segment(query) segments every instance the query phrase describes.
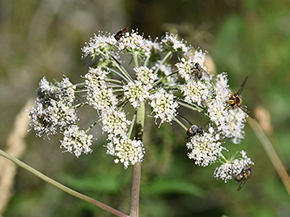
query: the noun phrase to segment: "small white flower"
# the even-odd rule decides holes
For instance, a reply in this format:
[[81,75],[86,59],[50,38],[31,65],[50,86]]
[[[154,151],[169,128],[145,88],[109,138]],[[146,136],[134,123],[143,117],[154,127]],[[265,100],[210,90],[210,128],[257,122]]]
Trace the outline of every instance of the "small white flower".
[[82,52],[83,52],[82,58],[84,58],[89,55],[93,55],[96,53],[100,53],[100,51],[104,53],[105,53],[113,49],[115,49],[114,47],[117,41],[113,38],[115,37],[109,37],[106,35],[99,33],[99,35],[97,35],[95,34],[93,38],[90,38],[89,42],[82,48]]
[[174,50],[176,51],[180,51],[186,53],[189,51],[189,47],[186,46],[186,42],[183,42],[183,40],[179,40],[176,35],[175,35],[171,33],[171,34],[167,32],[165,36],[163,37],[161,41],[165,44],[165,46],[169,47],[169,48]]
[[124,95],[130,102],[133,107],[136,108],[140,105],[140,102],[142,102],[149,98],[149,91],[150,85],[143,85],[141,81],[136,81],[135,79],[135,82],[129,82],[127,85],[123,86],[124,91]]
[[107,109],[102,111],[102,129],[103,131],[114,135],[114,136],[121,135],[121,136],[126,134],[127,132],[128,126],[131,122],[125,118],[127,117],[123,111],[120,111],[115,108],[108,107]]
[[153,70],[146,67],[147,66],[142,66],[140,67],[135,67],[134,70],[136,72],[137,80],[141,81],[144,85],[146,85],[153,84],[154,80],[158,79],[157,78],[157,74],[153,74]]
[[175,101],[174,100],[174,95],[170,93],[168,93],[163,89],[159,89],[158,92],[155,93],[150,96],[150,100],[151,100],[150,104],[153,109],[154,117],[156,119],[160,118],[161,120],[161,124],[165,122],[169,122],[170,123],[177,114],[178,103]]
[[91,135],[87,135],[84,130],[79,130],[79,127],[75,125],[73,125],[69,127],[64,131],[64,137],[62,141],[61,139],[61,148],[65,148],[68,152],[73,153],[74,153],[76,157],[79,157],[80,156],[82,152],[86,154],[91,153],[92,151],[90,147],[92,144],[92,140],[93,136]]
[[186,144],[187,148],[189,151],[188,155],[189,159],[193,159],[195,162],[195,164],[205,167],[213,163],[215,163],[219,156],[221,152],[225,148],[221,146],[221,142],[218,141],[219,137],[219,134],[215,135],[212,133],[210,133],[214,131],[210,130],[209,129],[209,133],[204,132],[203,135],[196,135],[191,138],[191,141]]
[[72,107],[72,103],[75,97],[74,94],[74,86],[66,78],[61,82],[54,85],[48,83],[45,77],[39,82],[39,89],[38,98],[36,99],[34,107],[30,111],[29,115],[30,121],[30,127],[34,129],[39,137],[44,135],[48,137],[50,135],[56,134],[59,128],[62,132],[68,125],[75,124],[78,119],[76,115],[76,111]]
[[242,158],[232,159],[231,159],[224,163],[219,167],[216,168],[214,172],[214,176],[216,179],[220,179],[225,181],[226,184],[227,182],[227,181],[232,179],[241,172],[243,168],[246,168],[250,166],[250,165],[254,165],[250,158],[248,158],[245,151],[240,151],[241,157]]
[[185,99],[183,99],[187,102],[191,103],[195,103],[199,106],[203,105],[202,104],[202,102],[206,102],[209,98],[211,94],[211,83],[200,80],[196,80],[198,81],[191,79],[193,80],[189,80],[186,84],[181,87],[181,89],[184,93]]
[[161,47],[159,43],[155,42],[150,41],[152,40],[146,39],[142,36],[137,33],[139,32],[132,32],[129,37],[127,35],[120,40],[119,43],[118,47],[120,51],[125,50],[132,52],[134,51],[139,53],[147,57],[150,57],[150,55],[156,55],[160,50],[161,52]]
[[133,140],[129,139],[126,135],[124,135],[120,138],[116,138],[116,137],[109,143],[107,145],[108,151],[107,149],[107,154],[114,155],[112,156],[118,157],[113,161],[116,163],[123,163],[126,170],[130,164],[134,165],[138,162],[142,162],[143,160],[145,151],[144,150],[143,144],[141,141]]

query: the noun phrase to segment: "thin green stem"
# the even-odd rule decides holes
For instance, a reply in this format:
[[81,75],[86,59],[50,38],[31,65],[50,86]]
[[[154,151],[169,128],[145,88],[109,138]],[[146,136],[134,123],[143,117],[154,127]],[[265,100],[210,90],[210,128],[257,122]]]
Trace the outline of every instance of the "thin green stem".
[[[100,53],[101,54],[108,59],[111,60],[112,64],[116,66],[117,69],[118,67],[119,71],[126,77],[121,76],[124,78],[126,79],[124,80],[131,81],[132,81],[132,79],[128,72],[126,70],[118,61],[115,57],[111,55],[107,55],[106,53],[99,51]],[[119,72],[118,75],[120,75]],[[116,71],[115,72],[116,74]]]
[[123,85],[123,82],[119,80],[115,79],[107,78],[103,79],[107,82],[109,82],[121,84]]
[[[132,181],[131,200],[130,213],[130,217],[138,217],[139,215],[139,202],[140,192],[141,172],[141,162],[137,162],[133,167]],[[136,127],[136,140],[143,141],[143,135],[145,116],[145,104],[144,102],[140,102],[140,106],[137,110]]]
[[205,110],[200,107],[196,105],[190,104],[180,101],[178,101],[178,104],[185,107],[195,111],[198,111],[201,112]]
[[174,116],[173,120],[177,122],[181,127],[187,131],[188,129],[185,125],[176,118]]
[[99,120],[90,125],[85,131],[85,133],[86,133],[97,124],[103,119],[99,119]]
[[66,192],[71,195],[88,202],[93,204],[117,216],[122,217],[129,217],[129,216],[111,207],[100,202],[80,193],[69,188],[65,186],[46,176],[33,168],[14,157],[8,154],[2,150],[0,148],[0,155],[4,157],[13,162],[19,166],[30,172],[46,182]]
[[133,52],[133,58],[135,66],[135,67],[139,67],[138,58],[138,52],[134,51]]
[[165,79],[171,76],[172,75],[176,74],[178,71],[176,71],[172,73],[161,78],[156,82],[152,85],[155,87],[156,86]]
[[130,126],[128,133],[129,137],[130,139],[131,137],[132,133],[135,123],[137,114],[136,116],[136,112],[133,116],[131,125]]
[[124,76],[123,73],[121,73],[111,68],[107,67],[105,67],[107,70],[119,76],[125,80],[125,81],[129,82],[130,80],[131,79],[126,79],[128,78]]
[[150,56],[147,56],[146,60],[144,62],[144,66],[147,66],[148,64],[148,62],[150,58]]
[[167,54],[162,60],[159,64],[159,65],[154,72],[154,74],[157,74],[161,66],[162,65],[163,65],[166,60],[171,56],[172,52],[173,51],[169,51]]

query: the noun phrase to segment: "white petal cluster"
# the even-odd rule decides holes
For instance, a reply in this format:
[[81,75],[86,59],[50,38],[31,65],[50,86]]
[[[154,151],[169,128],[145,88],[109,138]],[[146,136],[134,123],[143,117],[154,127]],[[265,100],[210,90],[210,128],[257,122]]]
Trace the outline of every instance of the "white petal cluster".
[[69,82],[67,78],[64,78],[62,82],[61,82],[56,85],[50,84],[45,77],[39,82],[38,98],[36,99],[34,107],[30,111],[29,115],[30,121],[30,127],[36,131],[38,137],[45,136],[49,137],[51,135],[56,134],[58,130],[62,131],[68,126],[75,123],[77,120],[76,111],[72,108],[72,103],[75,97],[74,94],[74,86]]
[[159,119],[161,120],[161,124],[165,122],[169,122],[170,123],[177,114],[178,103],[174,100],[174,95],[170,93],[167,93],[164,89],[160,89],[159,91],[151,95],[150,98],[151,101],[150,104],[153,110],[154,117],[155,119]]
[[186,53],[189,51],[190,47],[186,46],[186,42],[182,41],[184,40],[179,40],[177,36],[173,34],[166,33],[166,35],[162,38],[161,42],[165,44],[165,46],[176,51],[180,51]]
[[195,164],[205,167],[211,164],[216,162],[217,158],[218,159],[221,152],[224,148],[220,145],[223,144],[218,140],[220,139],[218,134],[214,134],[214,130],[210,127],[209,132],[204,132],[203,135],[197,135],[192,137],[190,141],[186,144],[187,148],[189,151],[188,155],[189,159],[193,159],[195,162]]
[[102,111],[102,130],[105,132],[114,136],[124,135],[127,133],[128,125],[132,123],[130,121],[126,119],[126,115],[124,111],[120,111],[111,107],[110,107],[105,110]]
[[161,48],[160,43],[151,41],[151,40],[146,39],[141,35],[136,32],[133,31],[130,36],[131,37],[125,37],[129,34],[126,34],[120,41],[118,45],[118,48],[121,52],[122,50],[135,51],[140,52],[145,55],[143,56],[149,57],[161,51]]
[[139,107],[140,102],[142,102],[149,98],[149,90],[150,86],[149,85],[145,85],[140,81],[133,81],[135,82],[130,82],[126,85],[123,87],[124,91],[124,96],[130,101],[131,105],[135,108]]
[[142,162],[143,160],[145,151],[144,150],[143,144],[141,141],[133,140],[130,139],[125,135],[119,138],[113,138],[111,142],[107,144],[107,154],[113,155],[113,156],[117,157],[114,162],[117,163],[121,162],[120,163],[124,164],[125,169],[127,169],[129,165],[134,165],[138,162]]
[[107,71],[103,70],[99,67],[95,68],[97,69],[90,68],[88,73],[85,75],[86,81],[87,95],[86,97],[89,104],[89,105],[93,106],[96,110],[104,110],[109,107],[113,107],[117,105],[118,101],[117,97],[113,93],[113,89],[108,87],[105,81],[104,80],[108,73]]
[[227,101],[231,94],[228,84],[227,75],[224,73],[217,75],[216,82],[214,88],[214,97],[208,104],[208,115],[211,120],[217,127],[218,131],[222,132],[225,137],[232,138],[234,143],[239,143],[244,137],[244,131],[243,131],[246,114],[242,110],[237,107],[236,109],[229,109],[227,106]]
[[91,135],[87,135],[85,131],[81,130],[79,130],[79,127],[75,125],[73,125],[69,127],[64,131],[64,137],[62,141],[61,139],[61,146],[59,147],[66,149],[67,152],[74,153],[76,157],[79,157],[80,156],[82,152],[86,154],[91,153],[92,151],[90,147],[92,144],[92,140],[93,136]]
[[240,153],[241,157],[236,159],[231,159],[224,163],[219,167],[216,168],[214,172],[214,178],[223,180],[226,184],[228,182],[226,181],[233,179],[235,175],[239,174],[243,168],[249,167],[250,165],[254,165],[254,164],[249,157],[248,158],[245,151],[240,151]]

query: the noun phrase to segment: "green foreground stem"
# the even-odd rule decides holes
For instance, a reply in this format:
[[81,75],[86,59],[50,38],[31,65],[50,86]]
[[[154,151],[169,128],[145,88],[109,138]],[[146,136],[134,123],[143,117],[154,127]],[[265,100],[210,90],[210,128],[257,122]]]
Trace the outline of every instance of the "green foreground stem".
[[66,192],[71,195],[88,202],[107,211],[120,217],[129,217],[129,216],[111,207],[100,202],[80,193],[73,190],[65,186],[46,176],[33,168],[14,157],[8,154],[2,150],[0,148],[0,155],[15,163],[16,164],[21,167],[37,176],[46,182]]
[[[133,167],[132,181],[131,200],[130,213],[130,217],[138,217],[139,215],[139,204],[140,192],[141,172],[141,162],[137,162]],[[145,103],[141,102],[139,107],[137,111],[136,124],[136,132],[135,136],[137,141],[143,141],[143,135],[145,116]]]

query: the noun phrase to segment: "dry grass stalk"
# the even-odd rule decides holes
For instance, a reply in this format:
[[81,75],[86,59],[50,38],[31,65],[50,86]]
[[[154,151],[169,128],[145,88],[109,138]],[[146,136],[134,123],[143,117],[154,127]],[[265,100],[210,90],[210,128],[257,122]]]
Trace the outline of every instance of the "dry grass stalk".
[[[24,152],[26,148],[26,144],[24,139],[27,134],[28,128],[28,114],[27,109],[33,107],[33,102],[30,100],[19,113],[16,118],[14,125],[14,127],[12,131],[8,137],[6,147],[6,152],[11,155],[17,158],[20,158]],[[17,166],[12,162],[2,157],[0,159],[0,193],[1,191],[0,198],[0,215],[1,217],[12,195],[13,180],[16,173]]]

